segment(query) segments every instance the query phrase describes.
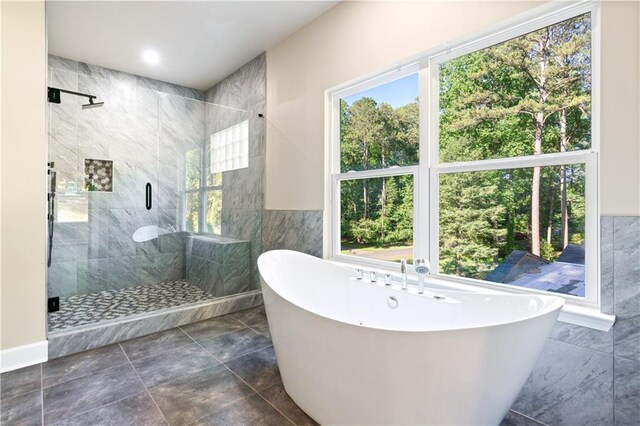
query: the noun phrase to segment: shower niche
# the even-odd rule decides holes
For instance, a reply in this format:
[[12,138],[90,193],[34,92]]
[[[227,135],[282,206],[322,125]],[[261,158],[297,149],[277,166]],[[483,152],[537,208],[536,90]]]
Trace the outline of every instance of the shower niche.
[[[261,302],[256,262],[261,250],[264,156],[264,129],[262,119],[236,105],[229,107],[205,101],[206,96],[219,102],[221,90],[215,87],[208,93],[54,56],[49,56],[49,86],[60,88],[59,103],[49,103],[49,159],[56,177],[50,184],[51,213],[50,234],[51,265],[48,269],[48,297],[60,297],[60,310],[49,314],[49,339],[53,357],[88,349],[69,342],[91,341],[89,337],[73,334],[99,327],[105,337],[90,347],[157,331],[157,315],[169,315],[171,320],[164,320],[164,328],[255,305]],[[151,319],[149,326],[137,324],[130,332],[121,328],[130,318]],[[90,94],[92,107],[101,104],[100,108],[85,108],[86,99],[75,96],[73,92]]]

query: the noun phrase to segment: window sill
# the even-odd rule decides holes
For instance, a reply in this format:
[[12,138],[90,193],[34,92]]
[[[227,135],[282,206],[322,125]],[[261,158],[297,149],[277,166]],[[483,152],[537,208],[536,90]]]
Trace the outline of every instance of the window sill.
[[[558,317],[558,321],[584,327],[606,332],[610,330],[616,319],[615,315],[603,314],[597,307],[580,305],[567,300],[566,301]],[[478,293],[493,294],[523,294],[523,292],[512,292],[476,286],[468,284],[447,280],[440,277],[429,277],[429,285],[440,289]],[[373,270],[377,272],[398,275],[399,271],[396,269],[392,270],[384,267],[371,267],[371,265],[348,262],[341,260],[329,259],[329,261],[337,265],[348,268],[353,269]],[[414,286],[418,284],[409,278],[409,286]]]
[[565,304],[559,316],[558,321],[606,332],[610,330],[616,319],[615,315],[604,314],[597,308],[565,303]]

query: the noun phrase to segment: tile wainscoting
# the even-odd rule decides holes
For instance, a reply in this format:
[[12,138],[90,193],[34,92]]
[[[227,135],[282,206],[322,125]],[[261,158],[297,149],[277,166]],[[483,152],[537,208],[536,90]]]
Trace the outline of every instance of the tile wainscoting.
[[[601,260],[602,306],[605,313],[617,315],[616,323],[608,333],[561,322],[557,323],[543,352],[525,386],[512,408],[514,412],[509,419],[510,424],[531,425],[533,420],[550,425],[619,425],[638,426],[640,422],[640,217],[602,216],[601,221]],[[265,251],[273,249],[291,249],[322,257],[322,211],[264,210],[263,247]]]
[[302,252],[322,258],[323,248],[323,212],[319,210],[265,210],[263,216],[263,230],[262,235],[264,251],[279,249],[288,249]]
[[601,221],[601,266],[602,304],[604,312],[617,315],[616,323],[609,332],[605,332],[558,322],[534,370],[513,407],[517,411],[546,424],[585,425],[640,425],[640,217],[602,216]]

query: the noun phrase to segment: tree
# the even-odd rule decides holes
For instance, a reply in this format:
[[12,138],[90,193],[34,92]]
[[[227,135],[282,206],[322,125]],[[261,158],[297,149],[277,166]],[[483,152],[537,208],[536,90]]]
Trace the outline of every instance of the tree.
[[[488,122],[498,122],[513,115],[524,115],[532,121],[532,155],[541,155],[544,151],[545,125],[554,115],[580,104],[584,104],[589,95],[577,96],[576,90],[585,77],[584,70],[585,62],[579,59],[589,57],[585,50],[590,28],[586,14],[521,36],[480,51],[450,61],[453,69],[464,68],[470,71],[466,76],[467,86],[460,89],[450,106],[452,116],[450,122],[453,130],[462,130]],[[531,185],[531,252],[540,256],[540,199],[541,167],[534,167]],[[445,89],[450,86],[443,80]],[[561,209],[566,216],[566,206]]]

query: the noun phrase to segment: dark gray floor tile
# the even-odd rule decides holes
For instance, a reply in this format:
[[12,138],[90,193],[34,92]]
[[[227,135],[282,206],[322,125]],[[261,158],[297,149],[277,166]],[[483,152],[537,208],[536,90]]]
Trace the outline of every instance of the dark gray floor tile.
[[219,317],[191,324],[181,327],[183,331],[197,341],[201,341],[213,338],[226,333],[240,330],[246,326],[230,316],[225,316],[223,317]]
[[262,323],[266,323],[267,319],[265,310],[264,305],[244,310],[231,314],[232,317],[249,326]]
[[287,419],[259,396],[255,395],[234,403],[228,407],[211,416],[198,420],[191,425],[196,426],[213,426],[217,425],[224,426],[230,425],[239,426],[264,426],[278,426],[287,424],[291,424]]
[[540,426],[545,424],[536,421],[520,414],[516,412],[510,410],[504,418],[500,424],[500,426]]
[[39,390],[41,386],[41,364],[31,366],[0,374],[0,391],[1,399],[10,398],[36,390]]
[[319,425],[311,418],[301,409],[297,405],[289,396],[281,383],[279,383],[260,392],[260,393],[264,398],[298,426],[314,426]]
[[254,324],[249,327],[260,333],[271,339],[271,335],[270,330],[268,325],[265,321],[264,323]]
[[241,357],[234,359],[224,364],[258,392],[276,384],[281,382],[280,375],[273,347],[268,347],[263,349]]
[[127,358],[119,345],[115,344],[52,360],[47,362],[42,365],[43,371],[43,381],[44,387],[49,387],[69,380],[75,378],[116,366],[128,363]]
[[179,328],[175,328],[169,330],[130,340],[120,343],[128,357],[132,360],[143,358],[165,352],[172,349],[192,343],[194,341]]
[[247,328],[238,331],[225,334],[218,337],[200,342],[200,344],[222,362],[228,361],[232,359],[255,351],[270,345],[271,343],[270,339],[251,329]]
[[146,426],[167,425],[163,416],[148,393],[145,391],[136,395],[125,398],[115,402],[71,418],[56,424],[56,426],[122,426],[127,425]]
[[0,403],[0,424],[5,425],[21,425],[30,426],[42,424],[42,413],[41,392],[39,388],[38,390],[16,396],[12,398],[3,399]]
[[219,363],[211,354],[195,343],[175,349],[152,356],[132,361],[134,367],[147,387],[151,387],[215,366]]
[[234,402],[255,393],[221,364],[215,367],[151,388],[150,393],[171,425],[178,425],[187,424],[204,417],[214,414]]
[[46,424],[55,423],[113,402],[128,396],[142,392],[145,388],[131,365],[125,364],[58,384],[44,389],[44,415]]

